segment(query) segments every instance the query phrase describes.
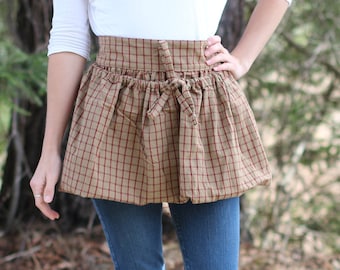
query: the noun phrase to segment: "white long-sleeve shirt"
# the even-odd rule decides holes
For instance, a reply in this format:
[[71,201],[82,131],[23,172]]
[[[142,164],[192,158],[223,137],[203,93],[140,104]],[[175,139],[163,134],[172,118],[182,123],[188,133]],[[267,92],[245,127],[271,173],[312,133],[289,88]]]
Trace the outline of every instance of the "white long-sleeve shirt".
[[[48,55],[62,51],[72,52],[88,58],[90,51],[90,26],[95,35],[100,36],[114,36],[134,38],[154,39],[191,40],[204,40],[215,33],[222,13],[227,0],[173,0],[169,1],[161,0],[63,0],[53,0],[53,6],[54,12],[48,50]],[[285,0],[290,4],[291,0]]]

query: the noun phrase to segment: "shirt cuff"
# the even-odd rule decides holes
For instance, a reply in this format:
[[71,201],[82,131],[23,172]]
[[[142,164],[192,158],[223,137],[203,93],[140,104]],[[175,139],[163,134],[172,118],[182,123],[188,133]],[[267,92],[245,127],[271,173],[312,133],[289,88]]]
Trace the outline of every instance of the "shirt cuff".
[[90,45],[91,39],[89,33],[81,33],[69,31],[56,31],[52,29],[48,47],[48,51],[47,55],[49,56],[52,54],[62,52],[71,52],[79,55],[89,60],[90,58]]

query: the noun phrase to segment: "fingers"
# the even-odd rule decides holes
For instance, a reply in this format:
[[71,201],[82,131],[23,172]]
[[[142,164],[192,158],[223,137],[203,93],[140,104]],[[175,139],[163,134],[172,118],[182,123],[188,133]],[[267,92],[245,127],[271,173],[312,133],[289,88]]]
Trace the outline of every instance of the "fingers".
[[44,194],[45,186],[46,182],[45,177],[35,174],[32,179],[30,183],[34,198],[36,207],[48,218],[52,220],[58,219],[59,215],[56,211],[52,210],[49,204],[52,201],[53,197],[52,197],[51,201],[47,202],[44,199]]
[[221,38],[218,36],[212,36],[214,37],[210,37],[207,41],[207,47],[205,51],[205,55],[207,59],[206,63],[209,65],[214,65],[223,63],[228,62],[233,62],[233,58],[230,54],[227,49],[225,49],[221,43]]
[[[34,194],[35,204],[38,209],[48,218],[51,220],[54,220],[59,218],[59,214],[55,211],[51,209],[50,205],[44,201],[43,196],[41,193],[37,193],[37,192],[38,191],[34,191],[35,193]],[[33,186],[32,189],[33,190],[34,190]]]
[[221,43],[221,38],[218,36],[212,36],[214,37],[210,37],[207,41],[207,46],[205,52],[205,56],[209,59],[213,56],[217,54],[224,54],[228,55],[229,53],[227,49],[225,49]]
[[228,66],[223,64],[229,63],[232,64],[236,61],[235,60],[229,53],[220,53],[213,56],[205,62],[209,65],[216,65],[214,68],[214,70],[218,71],[223,70],[223,67]]
[[54,220],[59,218],[59,213],[58,213],[52,209],[51,208],[49,204],[44,201],[42,196],[38,197],[35,197],[35,204],[38,209],[48,218],[51,220]]
[[[59,174],[57,173],[47,174],[43,165],[39,164],[37,169],[30,183],[34,198],[36,207],[47,217],[52,220],[59,219],[59,214],[50,207],[49,203],[51,203],[53,199],[55,191],[55,186],[57,182]],[[58,169],[55,171],[58,172]]]
[[247,67],[243,66],[240,60],[232,55],[221,43],[221,38],[218,36],[213,36],[207,39],[207,46],[204,53],[207,60],[206,61],[207,65],[212,66],[213,70],[218,71],[229,71],[237,79],[241,78],[247,71]]
[[221,37],[217,35],[213,36],[212,36],[207,39],[207,43],[208,47],[209,47],[214,44],[219,43],[221,43]]

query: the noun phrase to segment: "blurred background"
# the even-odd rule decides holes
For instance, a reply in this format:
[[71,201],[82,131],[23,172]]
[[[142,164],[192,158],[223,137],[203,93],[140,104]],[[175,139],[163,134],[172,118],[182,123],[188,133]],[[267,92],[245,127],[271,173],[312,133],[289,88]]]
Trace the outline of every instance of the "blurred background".
[[[274,174],[273,182],[270,188],[257,188],[242,196],[242,235],[240,269],[340,269],[340,159],[340,4],[331,0],[318,1],[296,0],[291,7],[276,33],[256,62],[247,76],[239,81],[255,114]],[[58,194],[53,206],[61,212],[62,218],[55,222],[46,221],[35,208],[29,186],[29,181],[39,159],[44,127],[47,63],[46,50],[51,24],[52,0],[0,0],[0,269],[112,269],[108,249],[90,201],[65,194]],[[256,0],[229,0],[221,19],[217,33],[222,36],[224,44],[230,49],[235,45],[255,4]],[[164,252],[168,269],[183,269],[178,245],[169,215],[166,210],[163,217],[164,233]],[[95,37],[92,52],[96,51]]]

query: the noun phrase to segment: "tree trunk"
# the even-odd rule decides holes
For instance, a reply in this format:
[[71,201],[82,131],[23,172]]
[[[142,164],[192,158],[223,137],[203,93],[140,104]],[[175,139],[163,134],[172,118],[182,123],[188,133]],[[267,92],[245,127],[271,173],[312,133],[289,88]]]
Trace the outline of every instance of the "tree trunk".
[[[18,97],[13,101],[16,107],[28,112],[29,115],[20,113],[16,110],[12,111],[7,154],[7,159],[4,168],[3,183],[0,194],[0,225],[1,229],[9,230],[15,228],[14,224],[31,219],[42,219],[40,212],[35,208],[34,203],[29,185],[29,181],[36,167],[40,157],[44,129],[46,109],[46,101],[42,106],[32,103],[24,97]],[[19,47],[24,51],[28,53],[35,53],[45,49],[47,44],[51,25],[52,5],[52,0],[7,0],[8,27],[15,43]],[[90,202],[67,194],[62,194],[58,193],[55,202],[54,206],[64,217],[61,223],[62,228],[68,229],[73,226],[93,220],[93,210]],[[31,85],[32,90],[39,88]]]
[[[243,32],[245,25],[244,16],[245,4],[245,0],[229,0],[223,12],[216,34],[220,36],[222,40],[222,44],[230,51],[235,47],[241,36]],[[245,211],[245,201],[243,195],[240,199],[241,215],[241,241],[249,243],[252,242],[252,238],[251,234],[249,230],[246,226],[247,222],[247,215]]]
[[228,50],[232,50],[236,45],[240,38],[243,32],[244,26],[244,6],[245,8],[244,0],[229,0],[223,12],[216,34],[222,37],[222,43]]
[[6,0],[8,19],[8,27],[15,42],[22,50],[28,53],[34,53],[45,49],[49,38],[49,31],[51,26],[52,8],[52,0]]

